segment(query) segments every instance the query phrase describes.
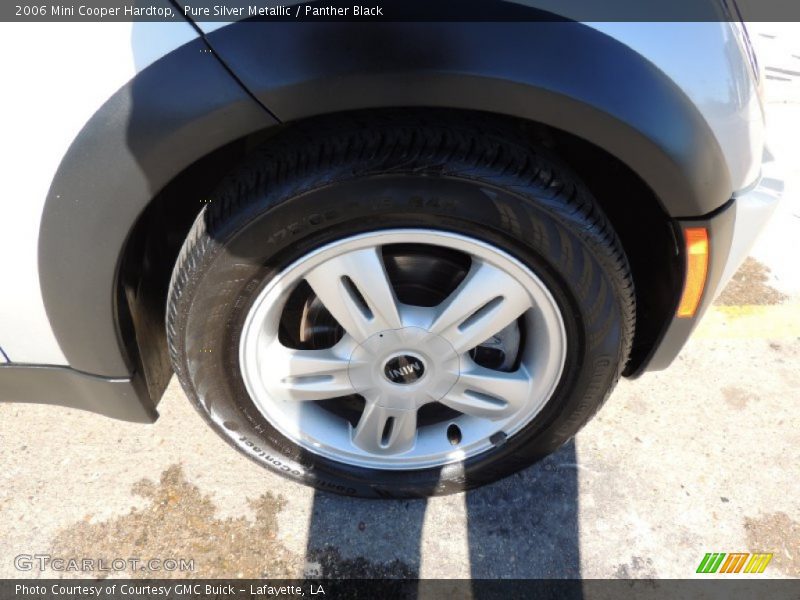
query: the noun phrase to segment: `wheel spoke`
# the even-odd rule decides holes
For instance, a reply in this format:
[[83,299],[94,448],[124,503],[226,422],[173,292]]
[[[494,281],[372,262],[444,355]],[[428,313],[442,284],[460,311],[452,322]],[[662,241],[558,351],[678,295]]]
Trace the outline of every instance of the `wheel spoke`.
[[379,248],[373,247],[350,252],[327,261],[307,274],[305,279],[322,302],[348,334],[360,343],[375,333],[388,329],[397,329],[402,327],[397,301],[383,263]]
[[463,373],[454,387],[440,402],[453,409],[471,416],[493,419],[500,419],[508,417],[521,408],[529,398],[531,379],[529,373],[522,367],[514,372],[501,372],[474,365],[471,369]]
[[485,262],[476,261],[464,280],[440,306],[436,317],[431,327],[431,331],[445,337],[458,353],[466,352],[487,340],[511,323],[531,307],[530,297],[523,286],[510,275]]
[[276,342],[264,355],[261,365],[262,379],[274,395],[283,400],[290,401],[313,401],[333,398],[354,393],[347,373],[348,365],[347,351],[342,341],[331,349],[315,350],[300,350],[287,348]]
[[415,446],[417,431],[417,415],[416,410],[403,410],[383,407],[375,402],[368,402],[356,428],[352,432],[352,440],[354,445],[367,452],[378,454],[399,454],[410,450]]

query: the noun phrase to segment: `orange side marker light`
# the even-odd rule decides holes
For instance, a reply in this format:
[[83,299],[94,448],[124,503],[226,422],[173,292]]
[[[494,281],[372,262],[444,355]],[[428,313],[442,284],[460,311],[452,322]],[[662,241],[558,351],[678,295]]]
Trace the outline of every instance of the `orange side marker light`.
[[694,315],[699,305],[704,289],[708,270],[709,250],[708,233],[706,227],[693,227],[684,229],[686,245],[687,267],[685,285],[677,312],[677,316],[681,318],[690,318]]

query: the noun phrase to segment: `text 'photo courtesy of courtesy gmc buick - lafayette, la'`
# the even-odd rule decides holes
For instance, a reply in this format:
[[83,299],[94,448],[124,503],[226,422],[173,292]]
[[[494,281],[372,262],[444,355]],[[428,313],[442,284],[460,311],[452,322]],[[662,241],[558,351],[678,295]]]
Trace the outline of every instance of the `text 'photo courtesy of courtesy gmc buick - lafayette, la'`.
[[192,18],[178,1],[170,22],[0,23],[6,85],[0,122],[3,193],[0,198],[0,401],[52,404],[92,411],[107,418],[152,424],[165,388],[173,374],[210,427],[254,462],[304,484],[365,497],[420,497],[471,489],[508,476],[550,454],[574,436],[603,405],[619,379],[669,367],[710,304],[736,270],[782,195],[782,183],[765,142],[761,75],[745,26],[735,18],[716,22],[355,22],[211,21]]

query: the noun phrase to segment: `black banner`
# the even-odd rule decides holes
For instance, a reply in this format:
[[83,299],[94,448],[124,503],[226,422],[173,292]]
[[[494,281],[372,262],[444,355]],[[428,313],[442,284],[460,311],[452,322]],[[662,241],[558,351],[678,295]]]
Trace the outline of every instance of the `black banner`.
[[195,21],[229,22],[243,20],[290,22],[318,21],[337,22],[399,22],[472,21],[485,22],[574,20],[599,22],[636,21],[648,22],[695,21],[800,21],[800,1],[796,0],[458,0],[286,0],[282,2],[275,0],[4,0],[0,5],[0,21],[55,22],[128,21],[172,21],[190,18]]
[[154,579],[146,580],[115,579],[101,580],[61,579],[57,580],[0,580],[0,598],[36,600],[172,600],[191,599],[214,600],[314,599],[318,600],[361,599],[441,599],[456,600],[462,598],[508,600],[519,598],[565,600],[594,599],[623,600],[627,598],[646,600],[664,600],[676,598],[701,598],[733,600],[759,598],[774,600],[797,600],[800,596],[800,580],[730,579],[715,577],[711,579],[673,580],[384,580],[228,580],[221,579],[199,580]]

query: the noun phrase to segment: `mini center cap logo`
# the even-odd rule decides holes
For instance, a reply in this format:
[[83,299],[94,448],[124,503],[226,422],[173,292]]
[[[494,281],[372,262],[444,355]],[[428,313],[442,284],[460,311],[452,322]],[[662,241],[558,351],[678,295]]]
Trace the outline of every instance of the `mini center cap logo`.
[[409,355],[400,355],[389,360],[384,367],[384,373],[387,379],[393,383],[398,384],[410,384],[416,382],[423,376],[425,369],[421,360]]

